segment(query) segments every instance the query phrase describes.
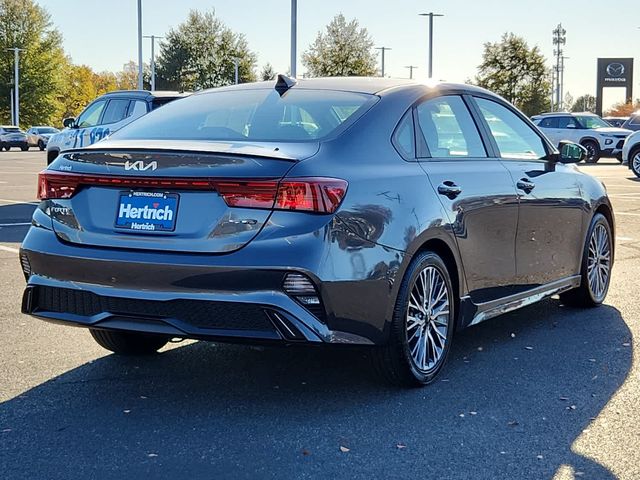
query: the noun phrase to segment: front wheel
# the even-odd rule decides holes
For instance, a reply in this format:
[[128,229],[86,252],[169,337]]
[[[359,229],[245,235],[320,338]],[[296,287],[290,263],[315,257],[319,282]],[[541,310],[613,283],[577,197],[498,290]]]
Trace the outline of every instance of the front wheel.
[[29,147],[27,146],[21,147],[21,150],[24,151],[28,151],[29,149]]
[[585,161],[588,163],[598,163],[601,154],[599,146],[595,141],[589,140],[585,140],[587,141],[582,142],[582,146],[587,150],[587,153]]
[[39,151],[44,151],[46,147],[42,140],[39,140],[38,143],[38,148],[41,150]]
[[588,233],[581,265],[581,285],[576,288],[560,295],[561,302],[569,306],[582,307],[596,307],[603,303],[609,289],[613,259],[613,250],[611,228],[607,219],[603,215],[598,213],[593,218]]
[[155,353],[167,343],[169,339],[165,336],[135,332],[114,331],[94,329],[90,329],[90,332],[95,341],[104,348],[120,355],[150,355]]
[[632,171],[636,176],[636,177],[640,178],[640,147],[630,152],[629,159],[629,164]]
[[452,342],[454,330],[455,308],[454,294],[450,275],[444,261],[434,252],[425,252],[418,255],[411,263],[401,284],[392,319],[388,343],[374,351],[375,364],[379,372],[393,384],[408,387],[424,386],[434,381],[445,363]]

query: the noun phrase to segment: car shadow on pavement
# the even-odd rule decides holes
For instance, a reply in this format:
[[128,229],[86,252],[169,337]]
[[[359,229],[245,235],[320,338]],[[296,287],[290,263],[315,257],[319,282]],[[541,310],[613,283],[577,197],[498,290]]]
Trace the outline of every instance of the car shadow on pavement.
[[255,348],[199,342],[167,350],[156,357],[125,359],[110,354],[67,372],[0,405],[0,466],[5,478],[379,478],[404,478],[418,474],[423,478],[551,478],[564,465],[589,478],[615,478],[605,467],[572,451],[572,445],[624,382],[631,365],[630,333],[618,310],[609,306],[591,310],[564,309],[554,299],[459,332],[441,380],[424,389],[399,390],[383,384],[372,371],[368,351],[344,348]]

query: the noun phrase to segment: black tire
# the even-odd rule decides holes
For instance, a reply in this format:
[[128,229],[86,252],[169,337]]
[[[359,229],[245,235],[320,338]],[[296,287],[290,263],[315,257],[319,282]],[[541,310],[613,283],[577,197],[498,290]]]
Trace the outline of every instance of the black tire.
[[618,152],[620,153],[616,154],[616,157],[615,157],[618,161],[618,162],[622,164],[623,163],[623,159],[622,152]]
[[90,329],[90,332],[95,341],[104,348],[120,355],[149,355],[154,354],[168,342],[170,338],[160,335],[133,332],[113,331],[94,329]]
[[[390,327],[389,339],[386,345],[374,348],[373,353],[373,362],[380,375],[392,384],[404,387],[421,387],[432,383],[437,377],[445,363],[452,343],[455,326],[456,310],[456,298],[452,286],[451,277],[445,264],[439,256],[432,252],[425,252],[418,255],[411,263],[402,281],[394,309]],[[433,267],[440,275],[444,283],[449,304],[449,312],[446,321],[447,329],[441,355],[432,368],[425,370],[421,369],[413,358],[410,348],[410,340],[414,338],[415,334],[409,338],[408,329],[408,323],[409,303],[412,290],[417,283],[420,274],[429,267]],[[428,329],[426,325],[414,327],[423,331]],[[426,346],[425,351],[430,352]]]
[[4,150],[6,151],[10,151],[10,148],[12,148],[8,146],[4,146]]
[[[583,308],[589,308],[596,307],[602,304],[606,297],[610,284],[613,261],[613,247],[611,229],[608,221],[604,215],[597,213],[592,220],[587,235],[583,251],[581,266],[581,283],[579,287],[561,294],[560,299],[562,303],[568,306]],[[596,295],[592,289],[588,277],[589,253],[590,243],[595,230],[599,225],[603,226],[607,234],[608,247],[609,253],[609,269],[604,292],[600,295]]]
[[42,141],[43,140],[39,140],[38,143],[38,148],[41,150],[39,151],[44,151],[46,147]]
[[593,164],[598,162],[600,158],[601,154],[600,149],[598,143],[592,140],[585,140],[580,144],[587,149],[587,155],[584,162]]
[[29,147],[27,146],[25,147],[20,147],[22,151],[28,151],[29,149]]
[[49,165],[58,157],[59,153],[57,150],[51,150],[47,152],[47,165]]
[[636,177],[640,178],[640,147],[637,147],[630,151],[629,158],[629,167]]

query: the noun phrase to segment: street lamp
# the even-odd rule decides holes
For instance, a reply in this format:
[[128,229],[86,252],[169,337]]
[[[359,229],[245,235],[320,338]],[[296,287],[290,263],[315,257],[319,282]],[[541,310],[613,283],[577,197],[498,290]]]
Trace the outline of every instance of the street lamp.
[[291,77],[296,78],[296,66],[297,52],[296,54],[297,44],[297,0],[291,0],[291,40],[290,63],[290,73]]
[[138,89],[141,90],[143,89],[143,67],[142,38],[142,0],[138,0],[137,4],[138,6]]
[[405,68],[409,69],[409,73],[410,73],[409,79],[413,79],[413,70],[418,68],[417,66],[409,65],[410,66],[405,66]]
[[156,87],[156,71],[155,66],[156,68],[155,61],[155,40],[165,38],[160,36],[151,35],[149,36],[145,36],[143,37],[151,39],[151,91],[155,91]]
[[418,15],[423,16],[429,16],[429,46],[428,69],[428,78],[432,78],[433,76],[432,72],[433,68],[433,17],[442,17],[445,15],[431,12],[427,13],[422,13]]
[[13,101],[14,99],[15,125],[19,126],[20,119],[19,108],[19,73],[20,75],[19,66],[19,51],[25,50],[17,47],[7,49],[14,51],[14,94]]
[[386,47],[382,46],[384,47],[376,47],[376,50],[381,50],[381,77],[385,77],[385,51],[390,50],[392,49],[390,47]]

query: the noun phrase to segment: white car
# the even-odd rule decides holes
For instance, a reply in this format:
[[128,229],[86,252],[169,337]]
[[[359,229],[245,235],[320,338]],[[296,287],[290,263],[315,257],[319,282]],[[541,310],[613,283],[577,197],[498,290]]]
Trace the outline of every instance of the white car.
[[99,97],[87,106],[77,118],[66,118],[63,122],[65,129],[49,138],[47,145],[47,165],[56,159],[61,152],[72,149],[86,147],[104,138],[140,117],[157,108],[171,101],[189,95],[184,93],[153,91],[155,92],[132,90],[134,91],[116,91],[105,94]]
[[639,179],[640,177],[640,130],[633,133],[627,137],[623,146],[622,154],[623,164],[626,164]]
[[578,113],[557,112],[544,114],[532,117],[533,121],[549,139],[553,144],[558,145],[560,141],[565,140],[580,144],[586,148],[588,153],[586,159],[587,163],[595,163],[602,157],[615,157],[621,161],[622,148],[625,138],[631,134],[631,130],[613,127],[598,116],[590,112]]
[[56,128],[48,126],[32,126],[26,133],[29,147],[38,147],[41,151],[45,150],[46,146],[48,142],[49,138],[55,134],[61,132]]

